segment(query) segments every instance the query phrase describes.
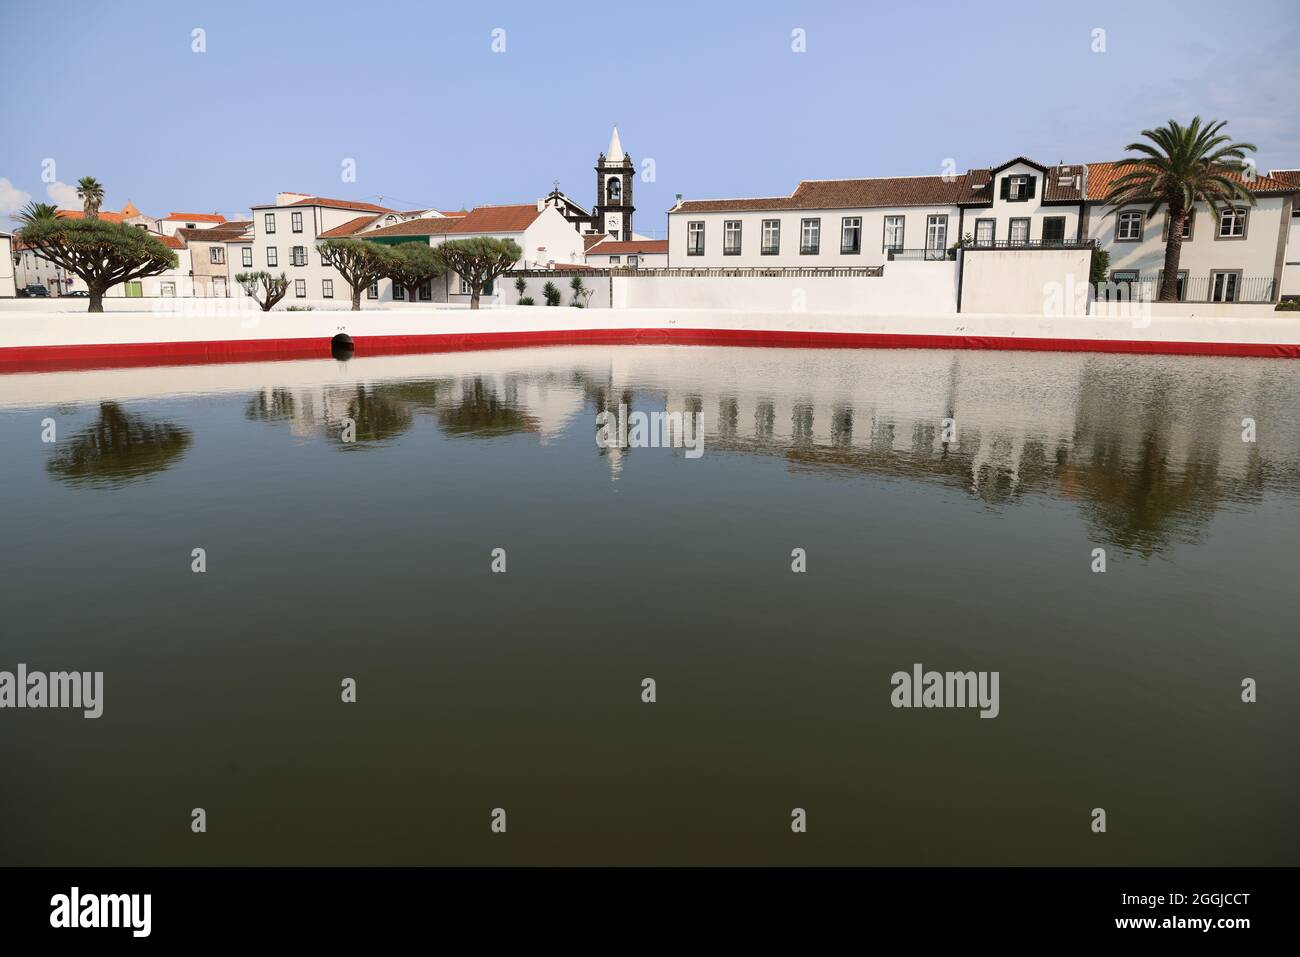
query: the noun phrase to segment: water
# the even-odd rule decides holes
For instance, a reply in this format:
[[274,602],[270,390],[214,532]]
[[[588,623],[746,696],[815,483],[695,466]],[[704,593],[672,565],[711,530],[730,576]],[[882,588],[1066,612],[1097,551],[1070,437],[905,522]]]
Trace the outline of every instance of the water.
[[[49,710],[0,710],[0,863],[970,863],[1299,864],[1300,706],[1293,560],[1300,534],[1300,392],[1295,364],[1283,361],[929,351],[792,350],[637,346],[534,349],[418,356],[0,376],[0,487],[4,505],[0,669],[104,671],[104,716]],[[596,448],[595,412],[620,406],[702,412],[705,451]],[[1000,672],[1000,713],[890,707],[891,674],[925,668]],[[1244,677],[1259,681],[1258,704],[1240,702]],[[491,809],[506,809],[508,833],[490,833]],[[808,833],[790,833],[794,807],[807,809]],[[208,833],[190,833],[194,807],[206,809]],[[657,680],[657,703],[641,703],[642,678]],[[339,701],[344,677],[357,680],[357,703]],[[1090,832],[1094,807],[1107,809],[1107,833]],[[791,573],[793,548],[806,549],[807,573]],[[206,549],[207,573],[191,572],[192,549]],[[507,549],[507,573],[489,570],[496,547]],[[45,417],[57,423],[58,443],[40,442]],[[356,421],[357,442],[340,441],[345,417]],[[1106,549],[1107,572],[1091,572],[1095,548]],[[958,441],[943,443],[943,418],[954,418]],[[1242,442],[1243,418],[1256,421],[1256,442]]]

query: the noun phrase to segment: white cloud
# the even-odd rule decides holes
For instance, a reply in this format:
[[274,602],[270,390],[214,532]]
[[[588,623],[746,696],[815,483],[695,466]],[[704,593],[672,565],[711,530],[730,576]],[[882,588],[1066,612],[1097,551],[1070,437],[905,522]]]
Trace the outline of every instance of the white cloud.
[[77,195],[76,187],[64,183],[59,180],[47,186],[47,192],[52,202],[60,209],[80,209],[83,205],[82,201]]
[[7,178],[0,178],[0,216],[8,216],[21,210],[33,198],[30,194],[18,188]]

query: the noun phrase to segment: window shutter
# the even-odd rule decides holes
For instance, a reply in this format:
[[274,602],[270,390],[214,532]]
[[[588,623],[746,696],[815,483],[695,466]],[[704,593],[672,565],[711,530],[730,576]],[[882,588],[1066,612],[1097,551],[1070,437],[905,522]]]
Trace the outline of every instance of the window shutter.
[[1029,176],[1026,183],[1026,197],[1032,200],[1035,196],[1036,183],[1037,177]]
[[1010,177],[1003,177],[1001,181],[1000,192],[1000,198],[1003,200],[1009,200],[1010,182]]

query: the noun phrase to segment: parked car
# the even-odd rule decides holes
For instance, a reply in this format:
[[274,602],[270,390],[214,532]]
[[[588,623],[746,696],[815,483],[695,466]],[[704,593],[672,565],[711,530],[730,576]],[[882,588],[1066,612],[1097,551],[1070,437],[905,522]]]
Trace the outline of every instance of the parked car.
[[84,290],[75,290],[63,294],[67,297],[86,298],[90,297],[88,291]]
[[19,297],[48,297],[48,290],[43,285],[35,284],[30,284],[23,287],[18,292]]

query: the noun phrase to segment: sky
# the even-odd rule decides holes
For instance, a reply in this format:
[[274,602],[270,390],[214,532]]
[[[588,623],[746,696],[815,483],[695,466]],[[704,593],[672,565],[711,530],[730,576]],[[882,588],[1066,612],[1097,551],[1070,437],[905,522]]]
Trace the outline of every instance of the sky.
[[1197,114],[1226,120],[1233,138],[1256,143],[1259,170],[1300,167],[1300,2],[1054,2],[1043,4],[915,2],[510,2],[91,0],[1,1],[0,64],[8,86],[0,145],[0,230],[28,199],[79,207],[70,183],[87,174],[106,185],[106,210],[131,201],[145,213],[221,212],[232,218],[286,190],[376,203],[401,209],[533,202],[555,182],[584,207],[594,203],[594,163],[615,125],[639,172],[634,191],[636,232],[661,237],[675,193],[690,198],[788,195],[801,179],[930,174],[988,166],[1022,154],[1046,163],[1118,159],[1143,128]]

